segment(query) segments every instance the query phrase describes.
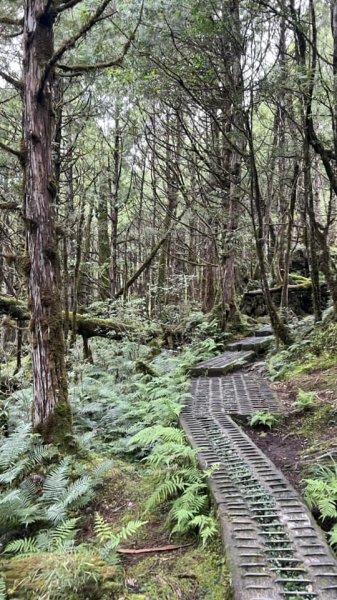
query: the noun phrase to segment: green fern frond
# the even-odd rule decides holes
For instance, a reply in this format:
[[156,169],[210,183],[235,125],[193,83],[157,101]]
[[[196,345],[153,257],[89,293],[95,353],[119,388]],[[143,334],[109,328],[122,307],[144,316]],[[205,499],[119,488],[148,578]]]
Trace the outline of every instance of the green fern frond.
[[104,519],[99,513],[95,513],[95,522],[94,526],[95,534],[99,543],[103,543],[109,540],[110,540],[112,533],[110,524],[106,521]]
[[5,580],[0,575],[0,600],[7,600],[7,588]]
[[31,538],[26,538],[22,539],[18,539],[8,543],[4,551],[5,553],[25,555],[28,555],[36,553],[40,550],[39,549],[35,540]]
[[320,498],[317,502],[317,506],[321,514],[322,521],[328,519],[326,518],[337,519],[336,501],[337,499],[336,498],[334,499],[328,496],[329,497],[324,498]]
[[100,483],[101,483],[104,478],[111,473],[111,471],[113,467],[113,461],[111,460],[107,460],[98,464],[92,472],[92,477],[95,482]]
[[329,538],[329,542],[332,546],[336,546],[337,544],[337,524],[335,525],[334,525],[330,532],[328,534]]
[[29,450],[33,438],[35,437],[30,432],[30,426],[25,426],[19,428],[0,443],[0,471],[4,472],[11,467],[15,465],[20,456],[24,454]]
[[183,444],[185,439],[184,435],[180,429],[172,427],[164,427],[160,425],[156,425],[154,426],[143,429],[138,433],[131,439],[131,444],[135,445],[148,446],[155,444],[159,441],[164,442],[174,442],[179,444]]
[[89,475],[77,479],[69,484],[65,490],[62,499],[62,505],[66,508],[73,507],[83,507],[93,498],[94,494],[94,488],[93,481]]
[[156,489],[150,497],[146,505],[146,512],[150,512],[154,509],[161,504],[166,502],[170,499],[175,497],[181,492],[185,490],[186,486],[185,480],[179,475],[174,475],[169,477],[158,485]]
[[100,545],[102,545],[102,552],[104,556],[108,555],[118,547],[122,541],[125,541],[136,534],[137,531],[147,523],[147,521],[131,520],[120,530],[116,534],[112,529],[110,524],[106,522],[102,516],[98,513],[95,514],[95,534]]
[[10,484],[25,473],[28,469],[29,464],[29,460],[26,456],[26,458],[20,460],[13,466],[6,470],[0,474],[0,484]]
[[66,488],[69,482],[68,474],[69,468],[69,460],[63,459],[58,465],[51,469],[46,478],[43,487],[43,501],[48,503],[59,500],[63,495]]
[[170,441],[155,447],[155,448],[148,458],[148,463],[157,467],[162,465],[167,467],[172,464],[183,463],[190,463],[196,466],[197,462],[196,457],[196,451],[189,446]]
[[76,527],[78,523],[79,519],[77,518],[71,518],[63,522],[50,532],[51,539],[53,548],[61,550],[65,547],[65,543],[70,541],[74,541],[77,531]]
[[213,517],[206,515],[196,515],[190,522],[190,527],[193,528],[193,527],[198,528],[199,534],[201,538],[204,545],[218,533],[218,526],[216,521]]

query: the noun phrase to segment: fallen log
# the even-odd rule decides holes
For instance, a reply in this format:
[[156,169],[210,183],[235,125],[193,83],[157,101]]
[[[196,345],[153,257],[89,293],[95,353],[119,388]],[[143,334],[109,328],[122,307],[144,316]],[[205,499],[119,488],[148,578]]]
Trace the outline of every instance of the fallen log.
[[[289,302],[289,308],[293,310],[298,315],[312,314],[313,309],[312,302],[312,285],[310,280],[304,279],[298,283],[294,284],[293,283],[288,286]],[[260,289],[255,289],[244,292],[240,305],[240,311],[248,316],[253,317],[265,316],[267,313],[267,309],[264,297],[264,292]],[[282,286],[270,287],[270,292],[274,302],[279,307],[281,300]],[[321,302],[322,308],[326,308],[328,301],[328,292],[326,284],[321,284],[320,290],[321,296]]]
[[[139,327],[124,323],[110,318],[104,319],[91,316],[87,314],[77,314],[76,321],[76,333],[88,339],[94,337],[104,337],[116,340],[120,340],[127,335],[133,335],[143,340],[148,340],[161,335],[161,330],[153,327],[145,327],[140,332]],[[26,305],[20,301],[14,298],[6,296],[0,296],[0,314],[6,314],[15,319],[21,321],[27,321],[30,317],[28,309]],[[68,318],[70,325],[72,322],[72,313],[70,312]],[[64,312],[62,317],[65,318]]]

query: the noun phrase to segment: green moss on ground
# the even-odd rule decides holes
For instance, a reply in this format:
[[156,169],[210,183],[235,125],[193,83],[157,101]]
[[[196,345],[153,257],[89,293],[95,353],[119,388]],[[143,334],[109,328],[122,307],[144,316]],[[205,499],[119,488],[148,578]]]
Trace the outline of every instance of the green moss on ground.
[[313,439],[318,438],[321,431],[332,424],[336,426],[336,409],[332,404],[328,404],[322,406],[312,413],[308,414],[304,419],[299,433],[305,435],[309,439]]
[[20,556],[7,560],[0,561],[0,569],[6,582],[8,599],[23,600],[109,600],[117,598],[123,587],[122,569],[108,564],[92,552],[84,550],[78,553],[52,552],[41,552],[27,556]]
[[210,600],[231,600],[232,596],[228,568],[223,557],[223,552],[219,544],[215,544],[206,549],[198,547],[190,550],[180,555],[168,553],[147,558],[128,568],[124,596],[125,600],[167,600],[183,600],[197,599]]
[[[147,524],[136,533],[129,542],[122,546],[142,548],[160,547],[169,544],[192,544],[177,551],[123,557],[126,574],[123,598],[134,600],[156,599],[185,600],[193,599],[216,600],[230,600],[231,596],[230,576],[221,543],[219,538],[205,548],[194,538],[172,538],[166,525],[167,506],[145,515]],[[142,518],[146,502],[153,490],[154,483],[153,472],[141,464],[134,464],[117,461],[110,477],[105,483],[104,489],[95,508],[117,530],[125,525],[129,520]],[[88,533],[93,529],[90,525]]]

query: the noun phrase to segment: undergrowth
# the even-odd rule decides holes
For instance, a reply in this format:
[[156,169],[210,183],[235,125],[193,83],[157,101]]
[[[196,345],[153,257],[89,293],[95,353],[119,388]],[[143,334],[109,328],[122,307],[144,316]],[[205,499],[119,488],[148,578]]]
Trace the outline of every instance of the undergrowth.
[[320,465],[312,467],[311,472],[311,477],[305,480],[305,498],[310,508],[317,513],[322,523],[329,522],[329,530],[328,535],[331,545],[337,547],[337,465],[332,459],[328,465]]
[[[302,482],[306,502],[321,525],[326,531],[330,544],[337,548],[337,466],[331,455],[333,451],[330,439],[326,439],[320,432],[325,432],[336,425],[336,405],[331,401],[322,400],[317,392],[313,390],[304,390],[299,387],[300,375],[315,373],[315,379],[307,378],[315,385],[321,376],[321,372],[337,365],[337,323],[328,320],[315,324],[311,316],[300,322],[293,330],[293,339],[297,339],[292,345],[269,357],[268,366],[271,379],[276,380],[294,380],[291,384],[297,388],[296,398],[293,403],[296,413],[301,416],[301,424],[296,423],[296,435],[303,436],[307,441],[306,456],[312,456],[308,465],[304,460],[306,477]],[[315,460],[317,464],[309,464]]]
[[[56,447],[44,445],[38,435],[31,433],[29,425],[32,394],[30,386],[17,389],[6,399],[6,436],[0,441],[0,539],[6,559],[0,562],[5,577],[0,580],[0,598],[32,598],[32,589],[38,590],[36,597],[46,600],[94,598],[108,598],[118,579],[118,556],[116,552],[120,543],[136,533],[155,511],[165,506],[167,531],[180,536],[198,534],[204,545],[217,534],[217,528],[206,487],[206,476],[198,468],[195,450],[191,449],[178,425],[178,418],[188,391],[189,383],[188,372],[193,363],[212,357],[217,348],[216,343],[207,336],[207,327],[201,322],[199,334],[205,339],[177,353],[170,351],[159,352],[156,344],[146,347],[127,339],[118,343],[105,340],[96,341],[94,346],[95,364],[91,365],[80,360],[74,347],[70,375],[70,398],[73,409],[75,435],[79,453],[74,457],[62,457]],[[117,530],[100,515],[96,514],[94,538],[88,542],[78,542],[83,520],[80,515],[84,507],[90,505],[112,467],[111,459],[122,457],[133,462],[144,462],[153,482],[153,489],[139,518],[129,520]],[[25,574],[19,578],[13,574],[21,565]],[[34,574],[34,567],[40,561],[43,567]],[[6,580],[15,582],[6,592]]]
[[322,369],[327,369],[337,364],[337,323],[325,322],[314,325],[312,318],[308,317],[298,324],[293,329],[293,338],[297,340],[295,343],[277,353],[270,356],[268,362],[269,375],[272,380],[284,380],[289,378]]

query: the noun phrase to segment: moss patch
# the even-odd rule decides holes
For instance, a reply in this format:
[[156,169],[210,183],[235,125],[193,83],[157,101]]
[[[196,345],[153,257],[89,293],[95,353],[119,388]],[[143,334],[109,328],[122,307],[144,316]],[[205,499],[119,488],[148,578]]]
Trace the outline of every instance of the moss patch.
[[165,600],[169,598],[173,600],[231,600],[232,595],[227,565],[222,557],[222,548],[215,544],[211,548],[205,549],[199,548],[193,549],[180,555],[175,554],[150,557],[128,568],[127,573],[124,596],[125,600],[148,600],[152,599]]
[[131,519],[146,519],[147,523],[128,542],[124,542],[121,546],[131,548],[154,548],[174,543],[184,545],[188,542],[193,545],[174,551],[132,555],[122,555],[121,559],[125,572],[123,592],[120,597],[126,600],[231,600],[230,576],[219,538],[204,549],[194,538],[184,539],[177,537],[172,538],[165,523],[168,507],[163,507],[144,517],[143,513],[146,501],[152,492],[154,483],[151,471],[141,464],[131,464],[117,461],[100,497],[92,508],[86,512],[84,538],[92,540],[93,522],[93,512],[98,511],[116,532]]
[[53,600],[108,600],[116,597],[122,588],[122,570],[118,567],[108,565],[96,555],[88,550],[83,550],[78,553],[66,552],[40,553],[1,561],[0,568],[6,582],[8,598],[24,600],[40,599]]
[[332,425],[336,425],[337,417],[336,409],[332,404],[328,404],[319,408],[318,410],[311,414],[309,414],[304,418],[302,426],[301,431],[308,439],[314,439],[320,436],[321,431]]

